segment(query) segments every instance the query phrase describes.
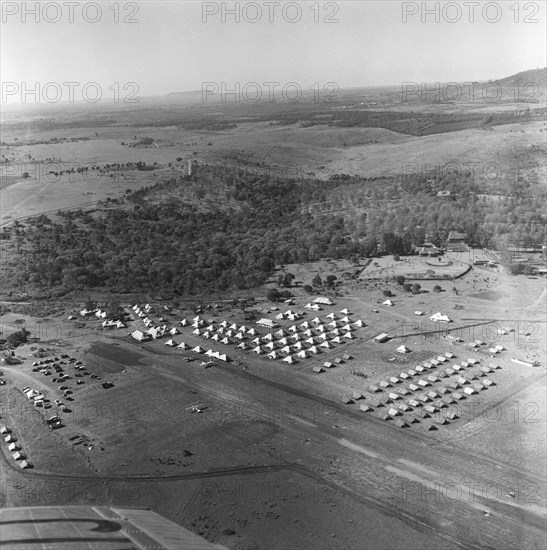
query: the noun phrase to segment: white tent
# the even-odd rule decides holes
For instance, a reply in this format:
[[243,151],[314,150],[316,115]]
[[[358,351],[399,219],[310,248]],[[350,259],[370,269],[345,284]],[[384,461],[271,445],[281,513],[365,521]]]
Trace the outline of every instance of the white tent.
[[230,338],[225,337],[220,340],[220,343],[227,345],[229,345],[231,343],[229,339]]
[[311,337],[312,335],[312,333],[310,329],[308,329],[306,330],[302,333],[303,338],[304,337]]
[[258,321],[257,322],[258,325],[266,327],[272,329],[276,327],[274,326],[277,326],[272,320],[265,318],[263,318]]
[[312,308],[312,304],[311,303],[307,303],[304,307],[310,309]]
[[283,313],[280,313],[274,317],[278,320],[283,320],[284,318],[284,317]]
[[182,319],[180,322],[181,326],[186,326],[188,325],[188,321],[186,319]]
[[318,317],[316,317],[310,321],[312,322],[310,323],[315,324],[320,324],[321,322],[320,318]]
[[383,305],[389,306],[393,306],[394,305],[392,301],[389,299],[388,299],[383,302]]
[[263,347],[268,350],[271,350],[275,349],[275,344],[272,342],[270,342]]
[[298,328],[294,325],[290,326],[292,327],[289,327],[288,331],[295,333],[298,332]]
[[220,340],[220,336],[218,334],[214,334],[211,338],[213,340],[218,342]]
[[226,354],[218,353],[217,358],[222,361],[227,362],[230,360]]
[[237,324],[234,323],[230,325],[229,328],[231,330],[237,331]]
[[274,339],[273,334],[269,333],[262,337],[262,341],[272,342]]
[[174,335],[172,336],[180,334],[180,331],[175,327],[173,327],[169,332],[169,334]]
[[342,314],[345,315],[351,315],[351,312],[346,308],[345,308],[339,312]]
[[304,350],[301,351],[296,354],[296,355],[301,358],[307,358],[308,356],[306,351]]
[[351,332],[347,332],[347,333],[343,335],[344,338],[349,339],[354,339],[354,338]]
[[276,332],[275,333],[276,336],[280,337],[284,337],[286,334],[284,330],[282,329],[281,329]]
[[225,329],[228,325],[228,322],[226,320],[222,320],[224,321],[220,322],[220,326],[224,327]]
[[278,357],[277,352],[275,351],[271,351],[271,352],[267,354],[267,357],[271,359],[277,359]]
[[203,353],[204,351],[199,345],[195,347],[191,350],[197,353]]
[[305,343],[311,344],[312,345],[316,343],[313,337],[311,337],[307,339],[306,338]]
[[304,322],[300,324],[300,328],[301,327],[305,329],[309,329],[310,326],[308,322],[306,321],[304,321]]
[[287,363],[291,364],[295,363],[295,361],[290,355],[281,360]]
[[291,347],[295,350],[300,350],[304,347],[303,346],[301,342],[297,342]]
[[339,336],[336,336],[330,340],[331,343],[335,343],[340,344],[341,342],[341,340]]
[[193,332],[192,330],[192,334],[196,335],[200,335],[201,333],[199,329],[200,328],[196,328]]
[[318,297],[312,301],[316,304],[327,305],[331,306],[334,305],[334,301],[333,303],[329,298],[323,297]]
[[150,335],[146,334],[139,330],[136,330],[130,334],[136,340],[140,342],[149,340],[151,338]]
[[167,345],[171,347],[175,347],[176,346],[176,342],[175,342],[171,339],[170,339],[163,345]]
[[314,345],[315,346],[312,346],[307,350],[308,352],[313,354],[317,354],[319,353],[319,349]]
[[311,309],[315,311],[320,311],[321,309],[321,307],[317,304],[312,304],[310,309]]
[[251,336],[255,336],[257,333],[257,331],[253,328],[251,328],[247,330],[247,334]]
[[434,322],[450,322],[449,316],[443,315],[439,312],[438,312],[436,313],[430,317],[430,320]]
[[327,341],[320,343],[320,346],[325,348],[330,350],[331,346],[328,341]]
[[177,347],[183,350],[189,349],[188,348],[188,347],[186,343],[185,342],[181,342]]
[[282,337],[284,338],[281,338],[276,342],[280,345],[287,345],[288,341],[286,337]]
[[290,346],[286,346],[279,350],[280,353],[289,354],[290,354],[291,350],[290,351]]
[[328,337],[325,333],[323,333],[319,334],[316,338],[318,339],[316,340],[321,340],[325,341]]
[[353,324],[354,327],[360,328],[364,325],[363,324],[362,320],[358,319],[360,320],[355,321]]
[[258,337],[254,339],[250,342],[257,345],[260,345],[260,337],[259,339]]
[[237,348],[243,350],[247,350],[248,348],[247,344],[245,342],[241,342],[241,343],[237,345]]
[[348,318],[350,317],[345,316],[338,320],[342,323],[349,323],[352,321]]
[[260,346],[256,346],[252,351],[257,354],[259,354],[259,355],[263,353],[263,351],[261,347]]
[[201,335],[204,339],[210,339],[212,335],[210,331],[209,330],[205,330]]
[[406,345],[401,345],[395,350],[398,352],[402,354],[405,354],[410,352],[410,349],[405,346]]
[[322,324],[320,324],[316,326],[315,329],[317,332],[325,332],[326,329],[324,325]]

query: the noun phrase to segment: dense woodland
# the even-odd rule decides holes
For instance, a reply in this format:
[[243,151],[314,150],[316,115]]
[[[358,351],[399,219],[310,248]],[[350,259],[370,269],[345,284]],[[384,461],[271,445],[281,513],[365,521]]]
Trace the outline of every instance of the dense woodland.
[[[251,288],[264,284],[277,265],[314,261],[325,257],[350,259],[357,263],[361,257],[385,254],[409,254],[426,239],[443,246],[450,230],[468,233],[468,244],[502,249],[514,244],[536,245],[545,243],[547,192],[534,171],[498,183],[492,188],[468,174],[445,174],[441,177],[421,174],[399,178],[366,179],[347,176],[333,176],[330,181],[285,180],[246,173],[227,177],[215,172],[204,168],[191,178],[169,180],[127,195],[123,206],[88,212],[59,213],[54,220],[41,216],[23,224],[16,223],[1,233],[5,256],[1,272],[3,287],[37,291],[55,288],[64,291],[80,289],[106,289],[116,292],[150,292],[170,296]],[[450,197],[437,197],[438,190],[450,190]],[[209,195],[217,197],[220,192],[222,200],[208,201]]]

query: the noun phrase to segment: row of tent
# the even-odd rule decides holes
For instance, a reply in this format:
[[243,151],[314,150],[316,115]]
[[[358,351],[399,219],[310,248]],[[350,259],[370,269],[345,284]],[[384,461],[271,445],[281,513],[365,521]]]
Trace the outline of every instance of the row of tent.
[[192,348],[184,342],[177,343],[172,339],[170,339],[164,343],[171,347],[176,347],[182,350],[190,350],[196,353],[207,355],[209,357],[218,359],[225,362],[229,362],[230,358],[226,354],[215,351],[210,349],[206,351],[198,345]]
[[21,452],[21,447],[17,443],[17,439],[12,433],[11,429],[5,425],[0,427],[0,435],[3,435],[4,442],[8,444],[8,449],[12,454],[12,458],[19,463],[20,469],[27,469],[32,466],[27,462],[25,453]]

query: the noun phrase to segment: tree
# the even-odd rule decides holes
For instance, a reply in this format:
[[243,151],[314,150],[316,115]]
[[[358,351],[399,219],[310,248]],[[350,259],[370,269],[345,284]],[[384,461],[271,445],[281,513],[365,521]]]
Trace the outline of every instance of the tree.
[[294,274],[290,273],[286,273],[284,277],[283,284],[284,286],[289,288],[292,286],[292,282],[295,278]]
[[434,285],[433,290],[434,292],[438,293],[442,292],[442,287],[439,285]]
[[386,297],[392,297],[393,295],[393,294],[389,289],[388,291],[387,289],[383,291],[383,295]]
[[334,287],[335,286],[335,282],[337,279],[337,277],[333,275],[330,275],[326,277],[326,287],[330,289]]
[[407,292],[411,292],[412,290],[412,285],[409,283],[405,283],[403,286],[404,291]]
[[16,331],[12,333],[7,337],[7,341],[10,347],[15,348],[22,344],[26,343],[30,334],[28,330],[23,328],[22,330]]
[[416,283],[412,285],[412,293],[415,294],[419,294],[421,289],[421,285],[417,283]]
[[304,291],[309,294],[312,294],[313,290],[313,288],[309,285],[304,285],[303,288]]
[[312,283],[313,287],[318,288],[320,288],[321,287],[323,283],[321,278],[319,274],[318,274],[312,279]]
[[278,290],[276,289],[269,289],[266,294],[267,299],[273,302],[275,302],[279,300],[281,296]]
[[400,275],[395,278],[397,279],[395,279],[398,285],[403,286],[405,282],[406,279],[405,278],[403,275]]

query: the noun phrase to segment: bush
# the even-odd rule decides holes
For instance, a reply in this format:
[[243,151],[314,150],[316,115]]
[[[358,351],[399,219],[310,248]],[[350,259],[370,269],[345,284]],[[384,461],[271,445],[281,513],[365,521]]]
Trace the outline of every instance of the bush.
[[389,290],[384,290],[383,293],[384,296],[387,297],[392,297],[393,295],[393,293]]
[[28,342],[28,337],[31,332],[24,328],[20,330],[15,332],[14,332],[7,337],[7,341],[11,348],[15,348],[27,342]]
[[442,287],[439,285],[434,285],[433,290],[434,292],[438,293],[442,292]]

